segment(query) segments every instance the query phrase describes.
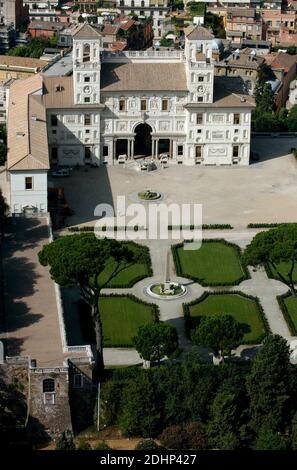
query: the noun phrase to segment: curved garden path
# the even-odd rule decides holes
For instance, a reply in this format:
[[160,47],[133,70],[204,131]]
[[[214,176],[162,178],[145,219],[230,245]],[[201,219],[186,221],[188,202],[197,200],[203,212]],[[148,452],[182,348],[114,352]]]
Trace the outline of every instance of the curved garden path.
[[[191,349],[192,345],[185,334],[183,310],[182,304],[199,298],[204,291],[214,291],[213,287],[203,287],[198,283],[188,279],[176,276],[172,255],[170,255],[170,277],[172,281],[176,281],[186,285],[188,291],[187,295],[180,298],[167,300],[160,300],[150,297],[146,292],[146,287],[150,284],[164,281],[165,274],[166,255],[172,244],[177,244],[180,240],[145,240],[139,242],[144,244],[150,248],[153,276],[142,280],[129,289],[104,289],[104,293],[108,294],[115,293],[130,293],[145,301],[157,304],[160,311],[160,320],[170,322],[178,331],[180,347],[187,351]],[[268,277],[264,268],[250,269],[251,278],[242,282],[238,285],[225,288],[220,285],[220,290],[240,291],[259,298],[272,333],[281,335],[291,342],[297,343],[297,339],[291,336],[284,318],[277,301],[276,297],[285,293],[289,289],[282,282]],[[244,248],[258,231],[252,230],[237,231],[233,230],[213,230],[204,232],[204,238],[223,238]],[[107,348],[104,352],[106,362],[114,365],[138,363],[142,361],[135,349],[124,350],[116,348]],[[236,355],[241,356],[252,347],[242,346],[236,349]]]

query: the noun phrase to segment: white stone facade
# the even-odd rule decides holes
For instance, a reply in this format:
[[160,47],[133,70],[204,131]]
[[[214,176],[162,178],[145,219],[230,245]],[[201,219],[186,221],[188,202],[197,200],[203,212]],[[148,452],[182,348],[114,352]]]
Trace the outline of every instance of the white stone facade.
[[40,214],[47,212],[47,171],[31,171],[10,171],[10,209],[12,214],[24,213],[26,210],[36,212]]
[[[163,152],[167,152],[170,158],[169,162],[190,165],[200,164],[209,165],[245,165],[249,164],[251,112],[254,105],[252,98],[229,92],[222,96],[217,97],[213,66],[211,58],[212,39],[186,40],[185,53],[177,51],[129,51],[115,55],[105,53],[99,57],[101,38],[80,39],[74,36],[73,61],[73,77],[66,78],[73,80],[74,105],[70,108],[47,106],[47,124],[51,161],[60,165],[109,164],[117,164],[119,154],[126,154],[128,159],[141,155],[137,142],[139,129],[144,123],[150,132],[149,155],[156,158]],[[157,75],[154,80],[158,81],[159,65],[172,68],[174,74],[175,66],[178,73],[184,69],[184,87],[174,90],[156,90],[155,84],[149,89],[129,90],[129,79],[121,86],[122,80],[119,69],[127,63],[129,73],[133,73],[133,67],[146,67]],[[100,85],[100,75],[105,73],[105,67],[114,67],[112,72],[108,72],[115,83],[119,82],[118,87]]]

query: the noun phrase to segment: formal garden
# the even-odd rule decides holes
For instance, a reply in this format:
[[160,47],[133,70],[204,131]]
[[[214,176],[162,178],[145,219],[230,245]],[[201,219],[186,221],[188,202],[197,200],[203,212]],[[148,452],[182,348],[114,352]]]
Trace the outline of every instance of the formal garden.
[[154,322],[158,319],[158,310],[155,305],[146,303],[141,301],[135,297],[129,296],[116,295],[112,296],[101,296],[99,303],[104,333],[104,339],[103,343],[105,347],[134,347],[133,340],[141,326]]
[[242,344],[257,344],[261,342],[269,330],[267,322],[260,304],[257,298],[251,297],[239,292],[226,293],[220,292],[205,292],[200,298],[188,304],[184,304],[184,310],[187,335],[191,336],[192,331],[199,326],[201,319],[208,316],[221,315],[231,315],[238,323],[242,325],[244,333],[242,341]]
[[98,283],[101,287],[116,288],[128,288],[133,286],[137,282],[144,278],[152,276],[152,271],[149,250],[147,247],[139,245],[133,242],[122,242],[123,246],[128,248],[135,255],[136,259],[132,257],[131,260],[127,259],[124,259],[119,263],[112,257],[106,261],[104,269],[98,276]]
[[217,240],[203,240],[200,250],[185,250],[183,244],[179,244],[172,247],[172,251],[174,259],[177,275],[192,279],[204,286],[219,286],[236,285],[248,278],[248,272],[241,260],[241,252],[237,245],[229,243],[224,240],[219,239]]
[[294,296],[289,292],[288,293],[284,295],[277,298],[290,332],[293,336],[297,336],[297,298]]

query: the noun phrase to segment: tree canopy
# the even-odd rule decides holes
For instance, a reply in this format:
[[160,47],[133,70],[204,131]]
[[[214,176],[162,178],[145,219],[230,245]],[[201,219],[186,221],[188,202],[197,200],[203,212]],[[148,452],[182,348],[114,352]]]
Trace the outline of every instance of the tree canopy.
[[[262,264],[268,264],[273,268],[280,278],[290,289],[293,295],[296,295],[293,277],[294,268],[295,268],[297,260],[297,224],[285,224],[275,228],[257,234],[246,248],[243,257],[244,261],[247,265],[256,266]],[[288,269],[285,277],[278,268],[278,263],[283,262],[288,262]]]
[[290,363],[290,351],[286,340],[278,335],[269,335],[264,341],[263,346],[253,362],[251,372],[247,379],[247,390],[250,401],[250,409],[251,424],[256,433],[263,425],[270,429],[274,432],[279,431],[285,423],[287,409],[289,405],[289,398],[293,388],[291,378],[292,372],[292,367]]
[[[125,244],[112,239],[99,239],[92,233],[84,233],[60,237],[54,241],[44,246],[39,253],[39,261],[44,266],[49,266],[52,279],[61,286],[79,286],[83,298],[90,305],[96,337],[97,365],[99,369],[103,368],[103,341],[102,324],[99,309],[99,298],[101,289],[107,285],[109,281],[123,269],[123,263],[127,263],[136,261],[137,256],[141,257],[143,253],[133,251]],[[98,285],[98,278],[100,274],[105,268],[107,262],[112,258],[115,262],[115,268],[103,285]]]
[[201,345],[212,348],[216,355],[221,354],[229,354],[233,348],[239,345],[243,337],[243,326],[230,315],[224,314],[219,314],[215,315],[207,316],[201,318],[199,325],[192,334],[192,339],[197,345]]
[[161,322],[147,324],[140,327],[137,335],[134,339],[134,343],[137,350],[141,357],[145,360],[160,363],[161,359],[174,353],[178,348],[178,337],[176,329],[171,325]]

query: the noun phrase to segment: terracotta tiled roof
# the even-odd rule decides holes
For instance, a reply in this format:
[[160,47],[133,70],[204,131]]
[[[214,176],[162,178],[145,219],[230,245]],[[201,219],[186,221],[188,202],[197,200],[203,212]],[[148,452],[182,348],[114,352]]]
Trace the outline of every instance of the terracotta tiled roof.
[[155,63],[151,64],[147,63],[103,63],[101,75],[101,88],[102,92],[127,91],[141,91],[145,90],[152,91],[182,91],[187,90],[187,83],[186,78],[185,65],[177,63],[172,64],[162,63]]
[[118,25],[106,24],[103,29],[102,31],[102,35],[113,35],[117,33],[119,29],[119,27]]
[[285,72],[288,72],[291,68],[295,66],[296,68],[297,59],[297,55],[291,55],[280,51],[276,53],[272,53],[266,56],[266,61],[269,66],[273,69],[273,68],[278,69],[284,69]]
[[86,23],[84,23],[79,29],[74,32],[73,37],[76,39],[91,39],[100,37],[100,33],[93,27]]
[[122,51],[126,48],[127,44],[126,42],[116,41],[110,45],[110,50],[114,52],[118,51]]
[[135,21],[131,18],[128,19],[123,21],[120,21],[120,28],[125,31],[129,30],[135,23]]
[[83,104],[79,105],[74,103],[73,78],[72,76],[64,76],[60,77],[50,76],[43,76],[43,94],[41,100],[45,108],[53,109],[58,108],[71,108],[75,106],[77,108],[99,108],[103,106],[99,104]]
[[188,39],[191,40],[210,40],[214,38],[214,36],[211,32],[211,31],[201,26],[197,25],[196,27],[192,28],[191,32],[187,32],[190,30],[186,30],[185,33]]
[[40,70],[48,64],[44,61],[39,59],[24,57],[11,56],[5,55],[0,55],[0,68],[7,67],[29,68]]
[[7,158],[9,170],[45,170],[49,169],[48,145],[47,139],[46,120],[45,109],[41,103],[40,96],[38,96],[42,89],[42,77],[38,74],[22,80],[18,80],[13,83],[10,89],[9,105],[8,112],[8,154]]
[[233,8],[231,7],[227,9],[227,13],[230,14],[232,14],[232,16],[239,17],[254,17],[255,15],[255,9],[251,8]]

